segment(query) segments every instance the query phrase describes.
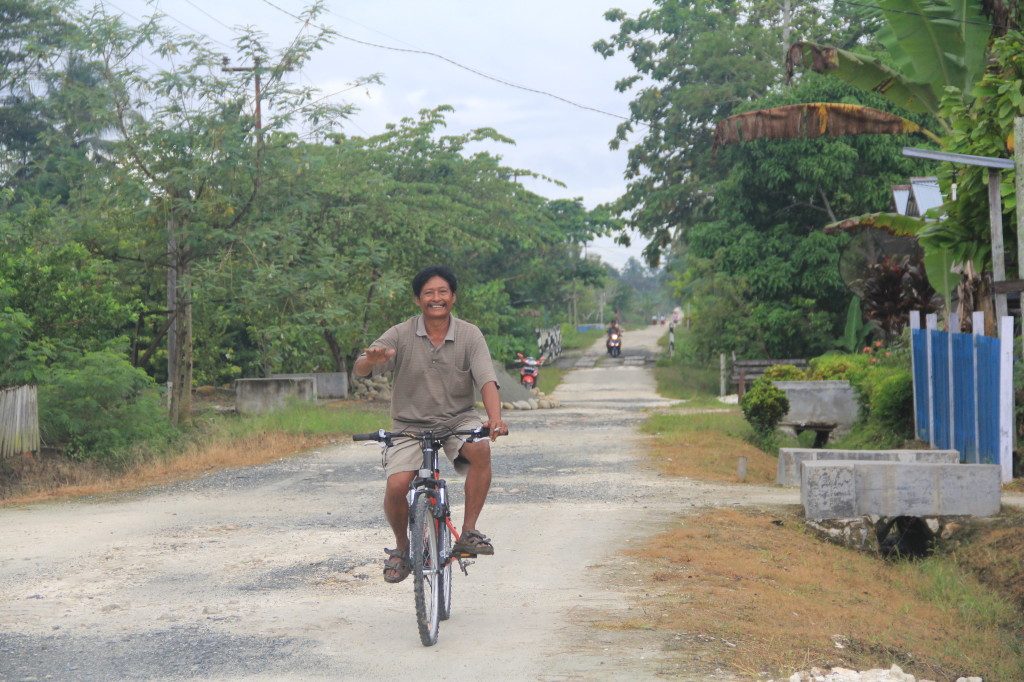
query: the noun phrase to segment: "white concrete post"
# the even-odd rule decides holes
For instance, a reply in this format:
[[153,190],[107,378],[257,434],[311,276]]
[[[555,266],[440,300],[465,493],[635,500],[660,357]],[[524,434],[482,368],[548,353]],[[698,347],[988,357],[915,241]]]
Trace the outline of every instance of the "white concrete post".
[[999,444],[999,463],[1001,467],[1002,481],[1006,483],[1012,480],[1013,428],[1013,407],[1014,399],[1012,382],[1013,366],[1013,318],[1009,316],[999,318],[1000,359]]
[[974,338],[972,345],[972,358],[973,366],[972,370],[975,378],[975,388],[973,397],[975,420],[975,454],[974,463],[980,463],[980,429],[979,396],[980,388],[978,380],[979,371],[977,354],[977,337],[983,337],[985,329],[985,313],[981,311],[976,311],[972,313],[972,330]]
[[[919,370],[916,366],[915,361],[915,356],[913,350],[913,331],[921,329],[921,312],[916,310],[910,312],[911,346],[911,353],[912,375],[914,379],[913,401],[914,411],[914,437],[917,438],[920,428],[918,413],[921,397],[918,395],[916,377]],[[920,368],[922,372],[926,368]]]
[[[926,335],[926,346],[928,362],[927,369],[927,381],[929,389],[928,427],[929,433],[929,443],[934,447],[936,446],[935,437],[934,411],[935,397],[935,386],[934,378],[936,369],[933,361],[931,333]],[[934,313],[926,315],[926,328],[928,332],[937,330],[937,315]]]
[[720,396],[726,396],[727,386],[726,361],[726,353],[720,353]]
[[954,384],[954,355],[953,351],[954,339],[954,334],[960,333],[960,324],[959,315],[955,313],[948,314],[947,343],[947,368],[949,392],[948,403],[949,428],[950,438],[949,447],[954,447],[956,433],[955,426],[955,406],[956,402],[955,398],[957,388]]

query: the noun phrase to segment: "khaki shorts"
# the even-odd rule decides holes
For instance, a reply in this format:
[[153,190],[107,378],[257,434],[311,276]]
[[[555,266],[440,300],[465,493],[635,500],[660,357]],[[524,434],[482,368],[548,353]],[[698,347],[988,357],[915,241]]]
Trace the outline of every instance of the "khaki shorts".
[[[396,438],[393,446],[387,448],[383,451],[382,462],[387,477],[399,472],[418,471],[423,463],[423,455],[420,441],[406,438]],[[443,450],[450,463],[454,461],[465,441],[464,437],[452,436],[443,441]],[[475,415],[468,415],[454,426],[454,430],[466,430],[476,428],[482,425],[482,421]]]

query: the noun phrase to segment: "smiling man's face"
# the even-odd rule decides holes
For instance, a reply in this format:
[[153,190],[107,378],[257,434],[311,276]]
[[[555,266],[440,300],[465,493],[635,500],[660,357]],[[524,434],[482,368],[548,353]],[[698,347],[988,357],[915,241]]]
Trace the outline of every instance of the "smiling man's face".
[[445,279],[439,276],[435,276],[428,280],[422,288],[419,296],[414,297],[416,303],[422,311],[425,319],[442,319],[448,316],[457,297]]

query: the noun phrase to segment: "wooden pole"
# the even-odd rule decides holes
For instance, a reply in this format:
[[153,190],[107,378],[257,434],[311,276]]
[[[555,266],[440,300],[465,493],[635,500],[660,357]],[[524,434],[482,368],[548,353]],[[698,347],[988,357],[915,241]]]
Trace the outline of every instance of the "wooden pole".
[[[1015,183],[1017,230],[1017,249],[1018,279],[1024,279],[1024,117],[1016,117],[1014,121],[1014,161]],[[1022,330],[1024,330],[1024,305],[1022,305]]]
[[[993,273],[993,282],[1002,282],[1006,280],[1005,259],[1005,254],[1002,227],[1002,206],[1000,190],[1000,173],[998,168],[988,168],[988,193]],[[995,308],[997,321],[1007,315],[1007,298],[1005,293],[996,293],[995,298]]]

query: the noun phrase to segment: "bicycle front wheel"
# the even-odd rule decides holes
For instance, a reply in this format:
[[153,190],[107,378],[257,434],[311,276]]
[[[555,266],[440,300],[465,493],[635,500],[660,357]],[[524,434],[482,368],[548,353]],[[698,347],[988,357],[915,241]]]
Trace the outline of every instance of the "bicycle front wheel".
[[432,505],[426,494],[418,495],[411,511],[410,544],[410,556],[412,564],[417,621],[421,641],[424,646],[431,646],[437,642],[441,605],[441,592],[442,572],[440,564],[440,552],[437,522],[432,513]]
[[440,557],[442,564],[439,584],[441,593],[440,600],[440,620],[447,620],[451,614],[452,580],[452,535],[445,519],[437,520],[439,537]]

